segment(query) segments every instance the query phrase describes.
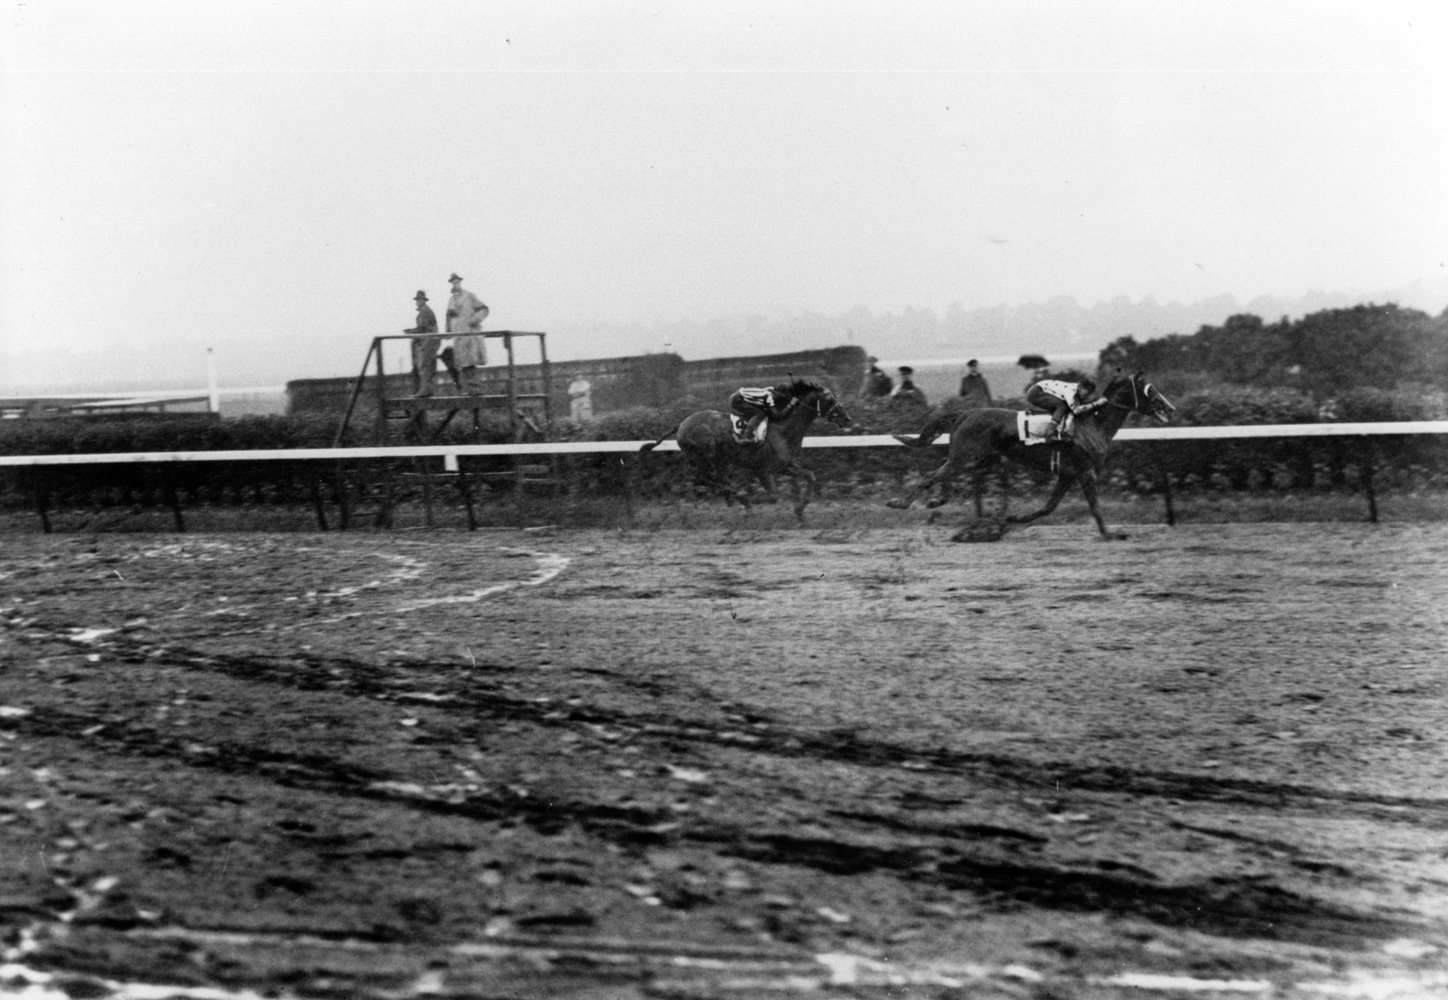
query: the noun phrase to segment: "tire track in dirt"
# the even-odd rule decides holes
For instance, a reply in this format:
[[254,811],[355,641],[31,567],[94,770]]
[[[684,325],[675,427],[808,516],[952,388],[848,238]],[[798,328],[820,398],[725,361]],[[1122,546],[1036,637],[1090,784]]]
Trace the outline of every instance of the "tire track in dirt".
[[[965,989],[973,996],[1075,996],[1082,988],[1101,998],[1167,995],[1376,998],[1432,996],[1448,985],[1448,976],[1434,971],[1380,978],[1348,975],[1250,979],[1182,973],[1116,971],[1112,976],[1047,976],[1027,966],[990,964],[965,957],[923,962],[886,961],[844,951],[820,952],[781,946],[742,946],[598,937],[500,935],[448,945],[420,945],[255,928],[245,933],[199,928],[158,928],[86,933],[89,943],[112,958],[71,973],[22,964],[25,954],[0,954],[0,977],[38,999],[88,997],[98,1000],[153,1000],[159,996],[197,1000],[259,1000],[264,996],[291,996],[296,981],[272,968],[278,955],[325,978],[324,995],[374,1000],[420,997],[589,996],[698,998],[789,996],[842,988],[862,1000],[921,995],[946,996]],[[158,949],[189,956],[191,969],[179,970],[164,986],[151,953]],[[126,974],[135,966],[151,967],[149,983]],[[215,977],[197,974],[197,966],[226,971]]]
[[[878,768],[954,774],[1009,788],[1059,788],[1275,808],[1318,808],[1324,803],[1367,809],[1375,819],[1448,826],[1448,799],[1395,796],[1295,784],[1099,764],[1030,760],[999,754],[925,750],[887,741],[863,740],[852,733],[804,730],[769,721],[769,716],[752,708],[748,729],[704,719],[681,719],[669,714],[621,712],[507,695],[476,675],[480,673],[511,673],[512,665],[480,661],[466,669],[448,664],[429,676],[396,677],[395,668],[350,658],[304,654],[273,658],[225,654],[168,645],[158,649],[122,633],[86,638],[88,648],[104,648],[124,662],[215,672],[238,680],[372,699],[423,701],[450,712],[557,726],[576,725],[614,727],[622,739],[668,739],[745,749],[761,753]],[[425,699],[415,693],[428,686],[435,688]],[[1429,815],[1412,815],[1402,810],[1418,810]],[[649,687],[662,687],[651,678]]]
[[[838,875],[878,873],[971,893],[996,906],[1025,905],[1080,912],[1106,912],[1233,937],[1255,937],[1324,945],[1355,945],[1365,938],[1407,937],[1422,930],[1411,922],[1351,911],[1269,884],[1217,878],[1194,882],[1165,882],[1149,871],[1099,861],[1092,867],[1029,857],[1042,838],[1000,826],[945,831],[891,817],[841,816],[855,828],[824,836],[807,836],[762,824],[679,817],[666,808],[621,805],[549,795],[545,798],[507,787],[475,792],[452,785],[423,788],[392,772],[345,763],[330,755],[289,753],[247,743],[196,744],[188,737],[163,735],[154,727],[41,707],[8,723],[28,738],[84,739],[125,755],[183,761],[190,767],[274,782],[285,787],[380,802],[483,822],[521,822],[544,834],[555,834],[573,824],[602,840],[628,848],[689,844],[763,864],[801,866]],[[512,716],[546,724],[537,714],[545,706],[505,699],[502,708]]]

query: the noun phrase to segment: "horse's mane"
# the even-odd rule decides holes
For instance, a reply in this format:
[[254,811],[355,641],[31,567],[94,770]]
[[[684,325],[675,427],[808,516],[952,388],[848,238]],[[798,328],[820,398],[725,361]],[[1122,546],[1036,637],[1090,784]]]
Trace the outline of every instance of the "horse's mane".
[[1113,392],[1125,385],[1129,385],[1133,382],[1134,375],[1124,372],[1117,372],[1106,384],[1101,392],[1101,397],[1105,398],[1109,398]]
[[825,391],[825,387],[817,382],[805,379],[794,379],[790,384],[790,390],[793,398],[799,398],[810,392],[818,392]]

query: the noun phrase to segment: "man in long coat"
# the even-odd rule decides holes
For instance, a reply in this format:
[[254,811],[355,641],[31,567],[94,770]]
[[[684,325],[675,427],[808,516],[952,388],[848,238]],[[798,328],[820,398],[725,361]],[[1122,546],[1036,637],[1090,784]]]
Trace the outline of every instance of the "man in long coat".
[[[452,289],[447,308],[447,329],[449,333],[480,333],[482,323],[489,313],[488,307],[471,292],[462,287],[462,278],[454,272],[449,279]],[[458,336],[452,342],[453,362],[459,370],[460,387],[466,394],[481,389],[481,377],[478,369],[487,363],[484,338],[480,336]]]

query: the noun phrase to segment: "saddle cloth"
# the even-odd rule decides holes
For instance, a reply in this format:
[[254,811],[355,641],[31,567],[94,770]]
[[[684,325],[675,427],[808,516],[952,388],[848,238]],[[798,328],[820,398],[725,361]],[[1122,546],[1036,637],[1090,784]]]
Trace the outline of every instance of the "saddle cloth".
[[744,418],[736,414],[730,413],[733,433],[736,443],[743,444],[759,443],[764,441],[769,424],[769,420],[767,416],[761,421],[752,438],[746,437],[746,430],[749,418]]
[[[1052,426],[1052,418],[1050,414],[1039,414],[1017,411],[1017,426],[1019,440],[1028,445],[1042,444],[1049,440],[1047,436]],[[1074,415],[1068,415],[1062,429],[1062,438],[1070,438],[1074,425]]]

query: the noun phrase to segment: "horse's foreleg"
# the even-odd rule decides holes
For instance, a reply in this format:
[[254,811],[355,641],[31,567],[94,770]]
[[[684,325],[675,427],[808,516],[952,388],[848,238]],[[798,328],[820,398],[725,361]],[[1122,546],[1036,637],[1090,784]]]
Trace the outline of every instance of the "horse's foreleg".
[[747,497],[733,486],[727,471],[728,466],[717,456],[700,456],[696,461],[696,477],[695,490],[697,494],[720,496],[725,500],[727,506],[731,506],[737,500],[746,508],[750,506]]
[[1081,476],[1080,481],[1081,490],[1088,504],[1091,513],[1096,522],[1101,536],[1103,540],[1121,540],[1128,537],[1124,532],[1113,532],[1108,529],[1098,506],[1097,479],[1094,472],[1087,472]]
[[1052,513],[1058,505],[1071,485],[1076,481],[1078,477],[1063,475],[1057,478],[1057,482],[1044,508],[1031,514],[1023,515],[1013,515],[1006,518],[1007,523],[1018,524],[1027,524]]
[[777,485],[772,475],[768,470],[761,468],[754,471],[755,477],[763,488],[766,494],[769,503],[775,503],[779,500]]
[[945,463],[928,475],[902,498],[894,498],[888,501],[886,506],[896,509],[907,509],[921,493],[927,491],[941,481],[948,480],[954,473],[951,460],[947,459]]
[[797,484],[801,478],[807,484],[810,494],[819,495],[819,487],[817,478],[813,472],[797,463],[792,463],[781,470],[782,474],[792,477]]
[[956,477],[952,470],[939,481],[940,491],[936,497],[926,502],[926,507],[932,509],[942,507],[951,500],[953,495],[953,485]]
[[817,477],[810,471],[797,463],[793,462],[781,470],[782,474],[790,476],[795,500],[794,509],[797,516],[801,517],[811,494],[818,495],[819,489]]

